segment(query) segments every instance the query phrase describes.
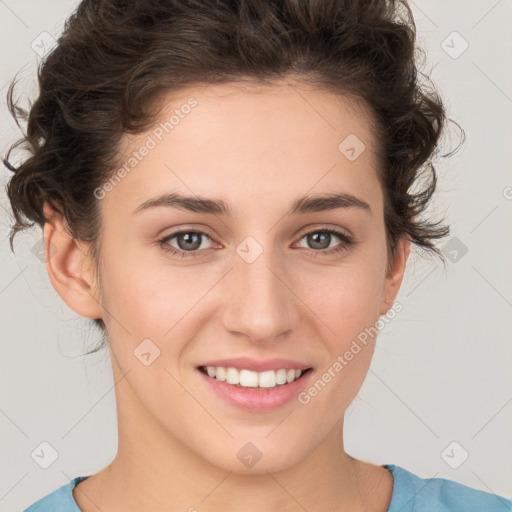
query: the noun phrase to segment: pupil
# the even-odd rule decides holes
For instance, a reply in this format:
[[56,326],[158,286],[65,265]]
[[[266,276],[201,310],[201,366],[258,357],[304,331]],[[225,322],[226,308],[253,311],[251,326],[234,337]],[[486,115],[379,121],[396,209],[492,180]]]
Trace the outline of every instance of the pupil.
[[[328,247],[329,245],[330,234],[328,233],[314,233],[310,235],[309,234],[310,240],[311,243],[312,241],[312,246],[316,248],[320,248],[320,249]],[[320,237],[324,237],[328,241],[327,246],[321,246],[323,245],[316,240]]]
[[[181,247],[179,248],[185,250],[190,249],[197,249],[200,245],[200,235],[197,233],[183,233],[178,236],[178,245]],[[179,241],[183,240],[184,238],[185,242],[185,246]],[[192,246],[193,247],[187,246],[186,245],[186,244],[190,244],[191,242]],[[194,242],[190,240],[192,239],[195,238],[195,245]]]

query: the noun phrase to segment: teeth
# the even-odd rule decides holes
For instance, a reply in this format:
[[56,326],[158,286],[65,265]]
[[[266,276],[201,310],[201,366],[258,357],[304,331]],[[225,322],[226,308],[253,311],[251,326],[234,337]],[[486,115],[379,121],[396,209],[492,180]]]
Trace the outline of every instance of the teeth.
[[285,384],[287,381],[287,377],[286,379],[287,373],[288,372],[284,369],[281,369],[276,372],[276,383],[280,385],[283,384]]
[[220,381],[225,381],[229,384],[241,387],[262,388],[271,388],[291,382],[299,378],[303,371],[299,369],[286,369],[270,370],[261,372],[257,372],[245,369],[238,370],[232,367],[219,367],[207,366],[206,371],[207,375]]
[[266,371],[259,373],[258,378],[259,383],[259,387],[271,388],[276,386],[276,372],[272,370],[268,370],[270,371]]
[[226,369],[226,382],[229,384],[239,384],[240,380],[240,372],[236,369],[231,367]]
[[258,378],[258,374],[257,372],[244,369],[243,368],[240,372],[240,385],[244,387],[258,387],[259,380]]
[[213,369],[215,378],[220,381],[225,381],[226,379],[226,369],[222,367],[216,367],[218,368],[212,367],[208,367],[212,369]]

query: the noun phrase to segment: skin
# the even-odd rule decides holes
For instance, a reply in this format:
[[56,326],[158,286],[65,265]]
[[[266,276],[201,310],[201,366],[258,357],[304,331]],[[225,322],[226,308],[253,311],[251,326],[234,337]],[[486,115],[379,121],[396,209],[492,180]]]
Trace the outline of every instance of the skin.
[[[366,328],[370,327],[391,308],[401,284],[411,244],[404,236],[398,243],[393,261],[387,262],[382,190],[377,177],[379,166],[369,112],[362,103],[284,80],[273,85],[222,84],[192,87],[168,94],[158,123],[193,96],[199,103],[127,176],[100,200],[103,223],[99,277],[83,243],[71,239],[63,218],[46,204],[45,244],[57,248],[46,260],[50,281],[68,306],[86,318],[102,318],[106,325],[115,383],[119,436],[118,454],[109,466],[75,486],[74,498],[84,512],[197,510],[204,511],[388,510],[394,481],[388,469],[352,458],[343,448],[343,415],[362,385],[371,361],[375,338],[306,406],[295,399],[276,410],[261,412],[245,411],[223,401],[204,385],[195,367],[203,361],[227,357],[290,358],[313,366],[310,383],[318,379]],[[163,206],[132,214],[141,203],[165,191],[224,200],[232,210],[232,216],[188,212]],[[295,198],[335,192],[347,192],[369,203],[371,212],[355,207],[287,216]],[[200,239],[202,256],[181,258],[166,252],[156,241],[182,227],[212,235]],[[340,253],[325,255],[326,249],[345,243],[334,235],[315,247],[305,234],[333,227],[353,236],[355,243]],[[367,148],[355,161],[349,161],[337,147],[350,134],[356,134]],[[135,348],[147,337],[160,349],[160,356],[146,367],[133,355]],[[235,248],[249,235],[261,245],[263,253],[251,264],[238,255]],[[249,441],[259,449],[263,457],[251,468],[244,467],[236,453]],[[150,129],[145,134],[125,136],[123,149],[126,158],[146,141]],[[166,243],[180,249],[178,237]]]

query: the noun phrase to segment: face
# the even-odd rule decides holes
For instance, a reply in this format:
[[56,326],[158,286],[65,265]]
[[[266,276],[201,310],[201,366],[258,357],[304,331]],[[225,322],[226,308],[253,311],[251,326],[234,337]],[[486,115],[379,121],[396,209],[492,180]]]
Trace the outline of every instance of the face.
[[[184,89],[165,98],[165,107],[157,124],[144,134],[124,138],[123,158],[130,170],[99,192],[103,221],[99,287],[116,380],[126,375],[116,387],[120,427],[158,436],[218,467],[235,472],[263,472],[284,469],[306,458],[340,431],[345,411],[361,386],[371,360],[375,339],[367,336],[366,343],[354,342],[367,329],[372,328],[394,301],[404,268],[388,271],[382,192],[377,175],[379,167],[368,111],[354,100],[284,82],[271,86],[211,85]],[[261,460],[251,468],[250,457],[260,456]],[[172,129],[164,124],[174,114]],[[235,385],[238,376],[245,386]]]

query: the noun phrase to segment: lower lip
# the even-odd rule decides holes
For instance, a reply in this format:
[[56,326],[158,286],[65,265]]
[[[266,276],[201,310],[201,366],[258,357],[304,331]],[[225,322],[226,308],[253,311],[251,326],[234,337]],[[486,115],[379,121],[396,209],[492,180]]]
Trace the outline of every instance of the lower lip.
[[297,398],[300,392],[305,388],[311,374],[313,370],[308,370],[298,379],[292,382],[267,389],[261,389],[247,388],[235,386],[208,376],[198,369],[197,370],[204,381],[210,388],[224,399],[240,408],[253,411],[266,411],[275,409]]

